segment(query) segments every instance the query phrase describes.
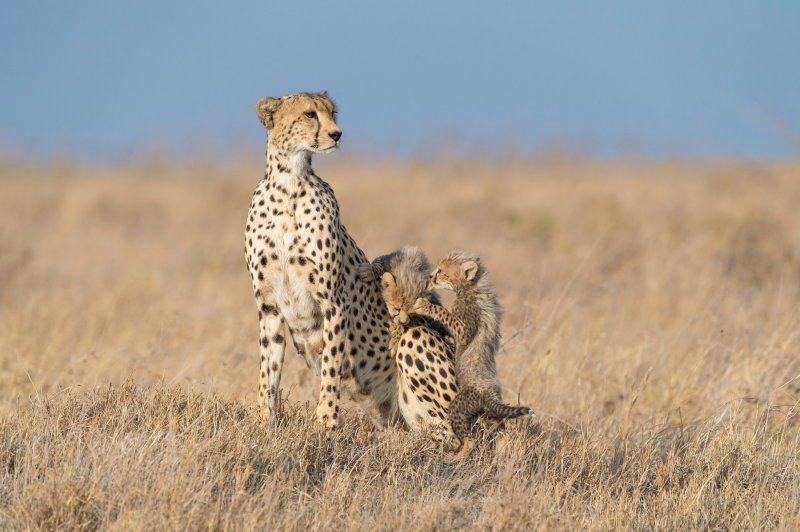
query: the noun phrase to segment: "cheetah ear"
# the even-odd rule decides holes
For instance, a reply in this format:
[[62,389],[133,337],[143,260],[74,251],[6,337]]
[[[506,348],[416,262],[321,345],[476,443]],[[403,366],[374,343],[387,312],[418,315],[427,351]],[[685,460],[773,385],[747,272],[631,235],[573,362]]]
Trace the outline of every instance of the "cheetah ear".
[[461,267],[464,277],[468,281],[472,281],[477,274],[478,270],[478,266],[477,262],[469,260],[463,263]]
[[328,98],[328,92],[327,90],[323,90],[317,94],[320,96],[324,98]]
[[274,124],[273,120],[273,116],[279,104],[279,100],[271,97],[264,97],[257,102],[256,107],[257,114],[262,124],[268,129],[272,128]]

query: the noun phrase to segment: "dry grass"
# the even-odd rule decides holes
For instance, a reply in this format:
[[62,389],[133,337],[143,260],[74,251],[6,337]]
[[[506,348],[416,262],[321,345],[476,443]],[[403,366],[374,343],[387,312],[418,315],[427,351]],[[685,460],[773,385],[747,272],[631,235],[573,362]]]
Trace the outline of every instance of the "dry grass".
[[350,408],[345,429],[328,443],[312,420],[317,381],[291,352],[284,373],[290,408],[279,426],[263,426],[256,418],[257,323],[243,258],[242,232],[248,200],[261,171],[258,160],[223,166],[205,162],[100,168],[0,165],[0,522],[0,528],[336,528],[597,528],[800,528],[800,165],[583,164],[576,162],[355,163],[333,158],[319,161],[317,168],[335,187],[348,229],[371,257],[407,243],[420,244],[433,258],[455,247],[478,251],[485,262],[507,309],[499,368],[507,399],[520,400],[541,412],[538,423],[517,423],[462,464],[449,465],[422,435],[393,430],[374,435]]

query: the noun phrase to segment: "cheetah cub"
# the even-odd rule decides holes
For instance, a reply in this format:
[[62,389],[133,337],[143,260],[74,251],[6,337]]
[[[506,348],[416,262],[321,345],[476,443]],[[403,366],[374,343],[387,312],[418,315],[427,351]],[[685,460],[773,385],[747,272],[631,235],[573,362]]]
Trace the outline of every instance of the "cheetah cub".
[[450,330],[456,341],[455,370],[460,391],[449,404],[448,413],[453,431],[462,443],[460,455],[468,453],[473,443],[465,445],[472,425],[477,416],[485,412],[496,419],[506,419],[532,414],[532,409],[523,406],[513,407],[501,402],[501,388],[496,372],[495,356],[499,346],[500,333],[499,328],[502,312],[495,290],[487,278],[485,269],[476,255],[462,252],[452,252],[439,261],[436,268],[430,275],[428,289],[442,288],[454,291],[456,298],[450,311],[423,298],[417,299],[413,308],[414,313],[428,316],[441,322]]
[[364,283],[371,283],[380,278],[381,283],[381,291],[391,318],[389,348],[392,355],[396,354],[399,341],[406,329],[413,307],[418,299],[429,301],[436,305],[440,305],[439,297],[428,289],[428,279],[431,266],[425,254],[417,247],[408,246],[376,258],[371,262],[358,265],[358,275]]
[[453,397],[458,393],[454,364],[455,342],[449,330],[440,322],[423,315],[412,314],[412,309],[418,298],[439,305],[438,296],[427,289],[431,267],[423,252],[417,248],[407,247],[376,259],[370,264],[359,265],[357,272],[364,282],[370,283],[380,279],[381,295],[392,319],[389,325],[389,350],[398,371],[398,405],[400,413],[410,430],[426,430],[435,442],[441,443],[447,451],[457,451],[461,443],[452,430],[448,417],[447,410]]

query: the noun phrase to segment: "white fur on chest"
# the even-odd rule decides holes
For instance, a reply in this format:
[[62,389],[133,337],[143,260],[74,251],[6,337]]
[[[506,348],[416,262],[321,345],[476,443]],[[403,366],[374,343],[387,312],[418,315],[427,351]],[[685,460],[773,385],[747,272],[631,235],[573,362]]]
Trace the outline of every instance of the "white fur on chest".
[[[315,299],[315,290],[307,278],[297,266],[299,254],[293,245],[298,235],[294,220],[288,220],[286,224],[276,224],[282,229],[286,229],[283,233],[274,235],[273,240],[277,243],[276,248],[272,252],[277,255],[277,259],[272,260],[266,276],[267,283],[284,318],[292,329],[297,330],[307,329],[310,325],[309,320],[314,320],[319,312],[319,306]],[[295,264],[290,263],[291,258]]]

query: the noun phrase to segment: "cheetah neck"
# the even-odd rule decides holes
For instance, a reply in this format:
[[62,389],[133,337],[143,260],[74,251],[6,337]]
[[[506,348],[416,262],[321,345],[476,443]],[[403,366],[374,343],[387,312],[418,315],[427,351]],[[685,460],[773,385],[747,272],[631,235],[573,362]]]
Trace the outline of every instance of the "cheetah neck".
[[279,138],[274,139],[270,136],[267,146],[267,165],[265,175],[266,179],[284,188],[289,192],[296,190],[308,183],[313,173],[311,165],[311,152],[303,150],[291,153],[284,149]]

